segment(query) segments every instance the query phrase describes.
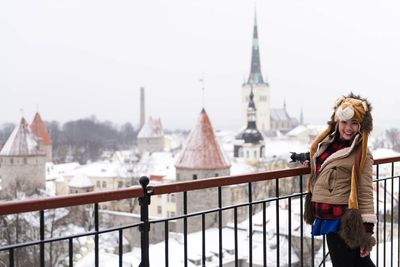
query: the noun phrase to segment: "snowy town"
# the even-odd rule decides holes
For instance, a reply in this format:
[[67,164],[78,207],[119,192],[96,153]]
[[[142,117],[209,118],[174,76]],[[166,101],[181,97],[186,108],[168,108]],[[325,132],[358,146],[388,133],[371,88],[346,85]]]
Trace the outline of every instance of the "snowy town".
[[[135,138],[128,149],[114,149],[104,148],[96,159],[78,160],[72,148],[66,149],[62,159],[54,154],[54,134],[46,121],[47,114],[40,112],[23,116],[0,144],[0,169],[1,189],[0,194],[2,202],[35,199],[93,193],[138,187],[140,179],[145,176],[149,179],[149,187],[214,178],[248,175],[267,172],[303,168],[302,164],[291,160],[292,152],[303,153],[310,150],[310,144],[327,125],[310,123],[301,111],[297,114],[289,114],[285,101],[278,107],[272,107],[270,101],[275,90],[262,73],[259,47],[257,18],[254,16],[250,66],[250,73],[242,85],[237,87],[241,92],[240,120],[242,127],[236,130],[215,129],[213,122],[214,114],[208,112],[206,106],[199,109],[191,129],[170,131],[168,125],[163,125],[162,114],[147,115],[145,107],[153,101],[146,97],[146,86],[140,88],[140,105],[137,109],[140,119]],[[311,238],[311,229],[302,222],[302,198],[284,198],[277,201],[268,200],[278,195],[287,196],[304,191],[299,186],[300,175],[283,178],[276,193],[276,180],[257,181],[250,190],[247,184],[230,185],[223,188],[222,200],[224,207],[233,206],[250,200],[258,203],[245,206],[223,211],[224,221],[216,215],[206,216],[203,221],[196,217],[187,219],[187,225],[183,226],[179,216],[217,208],[219,204],[212,196],[219,194],[216,188],[192,191],[184,202],[182,193],[160,194],[152,196],[148,216],[155,223],[151,225],[149,250],[151,266],[166,266],[166,256],[169,261],[168,266],[257,266],[317,266],[324,261],[324,266],[332,266],[322,237]],[[28,212],[1,216],[1,246],[6,247],[19,242],[32,242],[41,238],[38,233],[43,231],[44,236],[49,239],[65,236],[73,236],[68,243],[57,242],[46,244],[46,266],[96,266],[96,252],[101,266],[140,266],[142,253],[138,229],[126,229],[120,237],[117,230],[100,234],[97,246],[92,235],[80,235],[92,231],[98,231],[95,226],[93,205],[83,205],[48,210],[44,213],[45,229],[41,226],[38,213]],[[380,198],[374,200],[382,222],[374,231],[382,237],[371,253],[371,258],[378,259],[381,267],[392,258],[399,260],[398,248],[390,255],[384,251],[399,242],[398,223],[392,211],[398,212],[398,204],[400,163],[381,165],[373,170],[374,179],[397,177],[396,181],[374,184],[374,189]],[[102,230],[127,225],[133,225],[141,222],[140,212],[141,208],[138,198],[128,198],[123,200],[98,203],[98,222]],[[394,124],[392,129],[375,128],[367,141],[374,160],[400,156],[400,130]],[[40,266],[35,256],[39,251],[39,247],[26,247],[12,250],[16,261],[12,266]],[[9,249],[0,251],[0,266],[9,266]],[[168,223],[167,234],[163,224],[156,221],[173,217]]]

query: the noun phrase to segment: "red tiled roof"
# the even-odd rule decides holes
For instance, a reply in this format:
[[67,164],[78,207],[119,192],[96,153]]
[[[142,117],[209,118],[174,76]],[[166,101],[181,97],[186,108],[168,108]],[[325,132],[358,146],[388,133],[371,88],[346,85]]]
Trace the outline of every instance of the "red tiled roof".
[[202,109],[199,120],[196,126],[192,130],[180,155],[179,156],[175,166],[178,168],[195,169],[223,169],[228,168],[231,166],[224,154],[217,140],[209,118],[204,109]]
[[30,126],[33,134],[34,134],[41,139],[43,144],[47,145],[51,145],[52,144],[52,140],[48,131],[39,113],[37,112],[35,115],[34,119]]

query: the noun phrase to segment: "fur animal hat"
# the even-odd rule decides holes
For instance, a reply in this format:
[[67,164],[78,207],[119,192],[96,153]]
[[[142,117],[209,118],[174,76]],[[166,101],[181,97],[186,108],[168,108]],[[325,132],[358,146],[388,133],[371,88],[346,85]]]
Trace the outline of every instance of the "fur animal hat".
[[[336,101],[331,119],[328,123],[328,128],[319,134],[311,144],[310,153],[310,159],[312,159],[317,149],[319,143],[325,138],[336,130],[336,126],[339,121],[356,120],[360,125],[360,133],[362,137],[361,142],[361,156],[356,157],[357,164],[354,164],[352,171],[351,184],[351,189],[348,206],[351,210],[353,208],[358,209],[358,199],[357,195],[359,178],[365,166],[368,140],[368,136],[372,130],[373,126],[371,112],[371,104],[365,99],[356,94],[351,93],[347,96],[343,96]],[[311,169],[310,178],[308,182],[308,188],[309,192],[312,192],[312,178],[314,175],[314,170],[315,168],[313,160],[310,161]]]

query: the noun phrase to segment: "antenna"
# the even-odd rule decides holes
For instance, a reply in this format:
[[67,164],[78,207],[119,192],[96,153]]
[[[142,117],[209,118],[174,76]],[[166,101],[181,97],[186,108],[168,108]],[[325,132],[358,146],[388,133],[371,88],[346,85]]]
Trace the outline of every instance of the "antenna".
[[205,100],[205,89],[204,74],[203,77],[199,79],[200,83],[201,83],[202,97],[202,107],[204,110],[205,102],[204,104]]

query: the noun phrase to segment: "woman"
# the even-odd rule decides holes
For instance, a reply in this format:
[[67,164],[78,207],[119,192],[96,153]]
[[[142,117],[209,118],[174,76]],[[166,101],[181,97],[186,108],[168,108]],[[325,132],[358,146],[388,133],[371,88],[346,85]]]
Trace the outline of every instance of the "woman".
[[371,260],[369,254],[376,242],[372,235],[376,219],[373,202],[372,170],[373,158],[367,146],[368,136],[372,129],[371,104],[366,100],[351,93],[349,96],[340,98],[336,104],[327,129],[317,136],[311,145],[310,152],[310,165],[311,171],[308,183],[308,193],[306,199],[304,217],[307,223],[312,224],[312,235],[326,235],[331,260],[334,267],[375,266]]

